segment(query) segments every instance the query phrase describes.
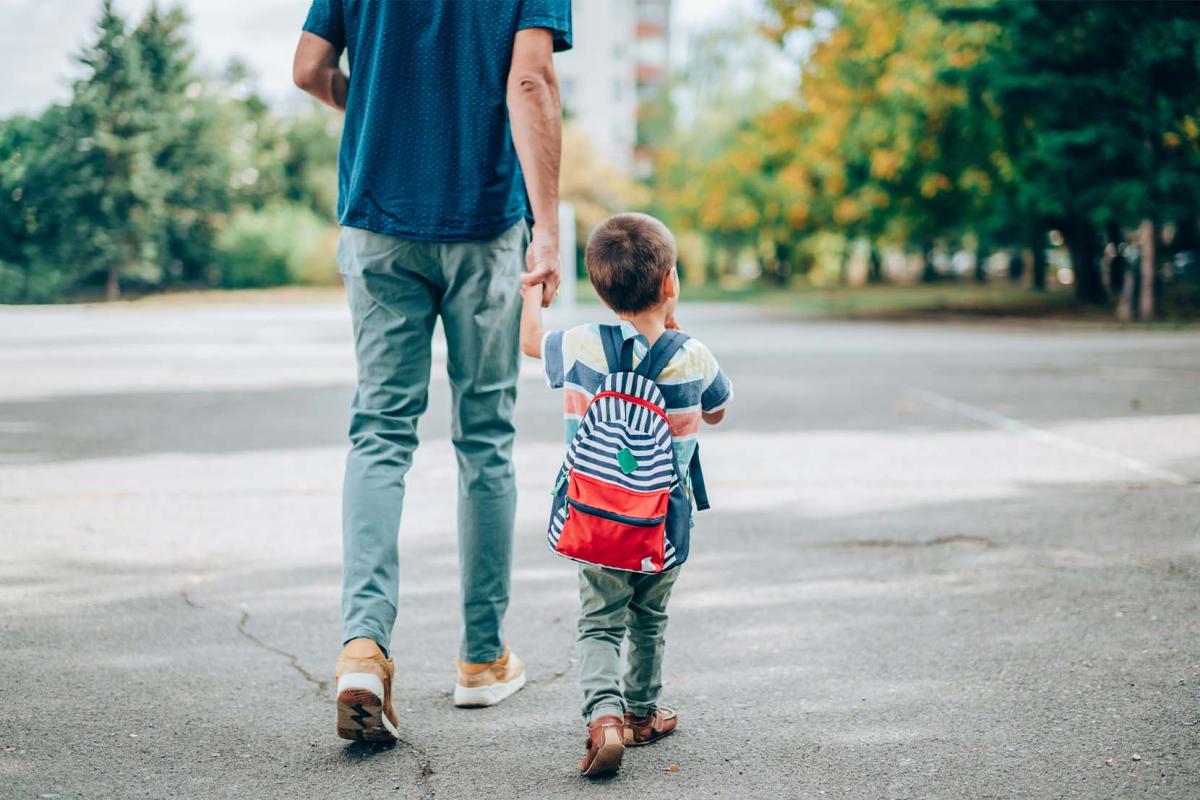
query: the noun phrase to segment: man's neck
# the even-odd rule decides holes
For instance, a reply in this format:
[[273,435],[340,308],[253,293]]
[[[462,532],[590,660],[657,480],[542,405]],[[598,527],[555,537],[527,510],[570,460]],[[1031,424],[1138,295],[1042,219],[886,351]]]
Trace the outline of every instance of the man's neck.
[[630,322],[638,332],[646,338],[649,345],[653,344],[666,329],[666,313],[662,306],[633,314],[625,314],[619,315],[621,320]]

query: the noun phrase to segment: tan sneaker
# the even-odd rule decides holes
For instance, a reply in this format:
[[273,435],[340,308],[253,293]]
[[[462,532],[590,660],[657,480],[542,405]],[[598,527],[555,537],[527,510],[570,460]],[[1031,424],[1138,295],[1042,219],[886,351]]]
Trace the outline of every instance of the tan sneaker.
[[398,740],[397,719],[392,704],[392,685],[394,674],[394,662],[386,657],[375,641],[360,638],[349,641],[341,653],[336,667],[337,695],[337,736],[351,740],[389,743]]
[[469,663],[458,660],[458,675],[454,693],[454,704],[458,707],[483,707],[496,705],[522,688],[526,682],[526,674],[523,662],[505,645],[501,658],[489,663]]
[[607,715],[598,718],[589,724],[587,729],[586,752],[580,764],[580,774],[589,777],[600,777],[612,775],[618,771],[622,761],[625,747],[625,738],[623,720],[619,716]]

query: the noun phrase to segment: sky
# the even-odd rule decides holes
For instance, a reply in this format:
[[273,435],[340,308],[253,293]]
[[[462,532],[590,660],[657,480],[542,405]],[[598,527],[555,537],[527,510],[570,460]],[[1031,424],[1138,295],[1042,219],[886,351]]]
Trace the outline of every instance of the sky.
[[[89,39],[101,0],[0,0],[0,72],[6,79],[0,82],[0,117],[16,113],[36,113],[53,103],[67,100],[71,82],[79,73],[71,58]],[[299,31],[309,4],[308,0],[180,0],[192,19],[190,36],[202,67],[214,72],[235,56],[248,64],[256,72],[258,88],[269,101],[282,107],[300,100],[292,85],[290,66]],[[705,27],[756,7],[756,0],[673,0],[673,22],[676,47],[682,47],[687,31]],[[135,17],[146,8],[150,0],[115,0],[120,11]]]

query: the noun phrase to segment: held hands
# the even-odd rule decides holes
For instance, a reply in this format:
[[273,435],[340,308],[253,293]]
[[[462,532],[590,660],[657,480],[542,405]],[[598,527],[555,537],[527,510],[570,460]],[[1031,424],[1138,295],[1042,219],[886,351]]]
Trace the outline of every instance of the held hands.
[[531,242],[526,252],[526,272],[521,276],[523,297],[527,300],[532,296],[528,290],[541,286],[541,306],[548,307],[557,293],[560,281],[560,266],[558,236],[557,232],[548,232],[535,226]]
[[539,307],[544,307],[549,304],[545,302],[544,293],[545,288],[544,284],[538,283],[530,284],[525,282],[525,277],[523,274],[522,279],[521,293],[524,306],[533,305]]

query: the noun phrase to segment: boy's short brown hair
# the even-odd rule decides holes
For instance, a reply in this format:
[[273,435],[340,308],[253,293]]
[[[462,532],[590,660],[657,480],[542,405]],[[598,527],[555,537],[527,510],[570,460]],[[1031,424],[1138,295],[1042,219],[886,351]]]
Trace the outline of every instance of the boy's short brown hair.
[[609,217],[594,228],[588,239],[585,256],[585,262],[591,282],[602,300],[617,313],[638,313],[654,306],[660,301],[663,278],[675,267],[676,249],[674,237],[662,222],[646,214],[627,212]]

